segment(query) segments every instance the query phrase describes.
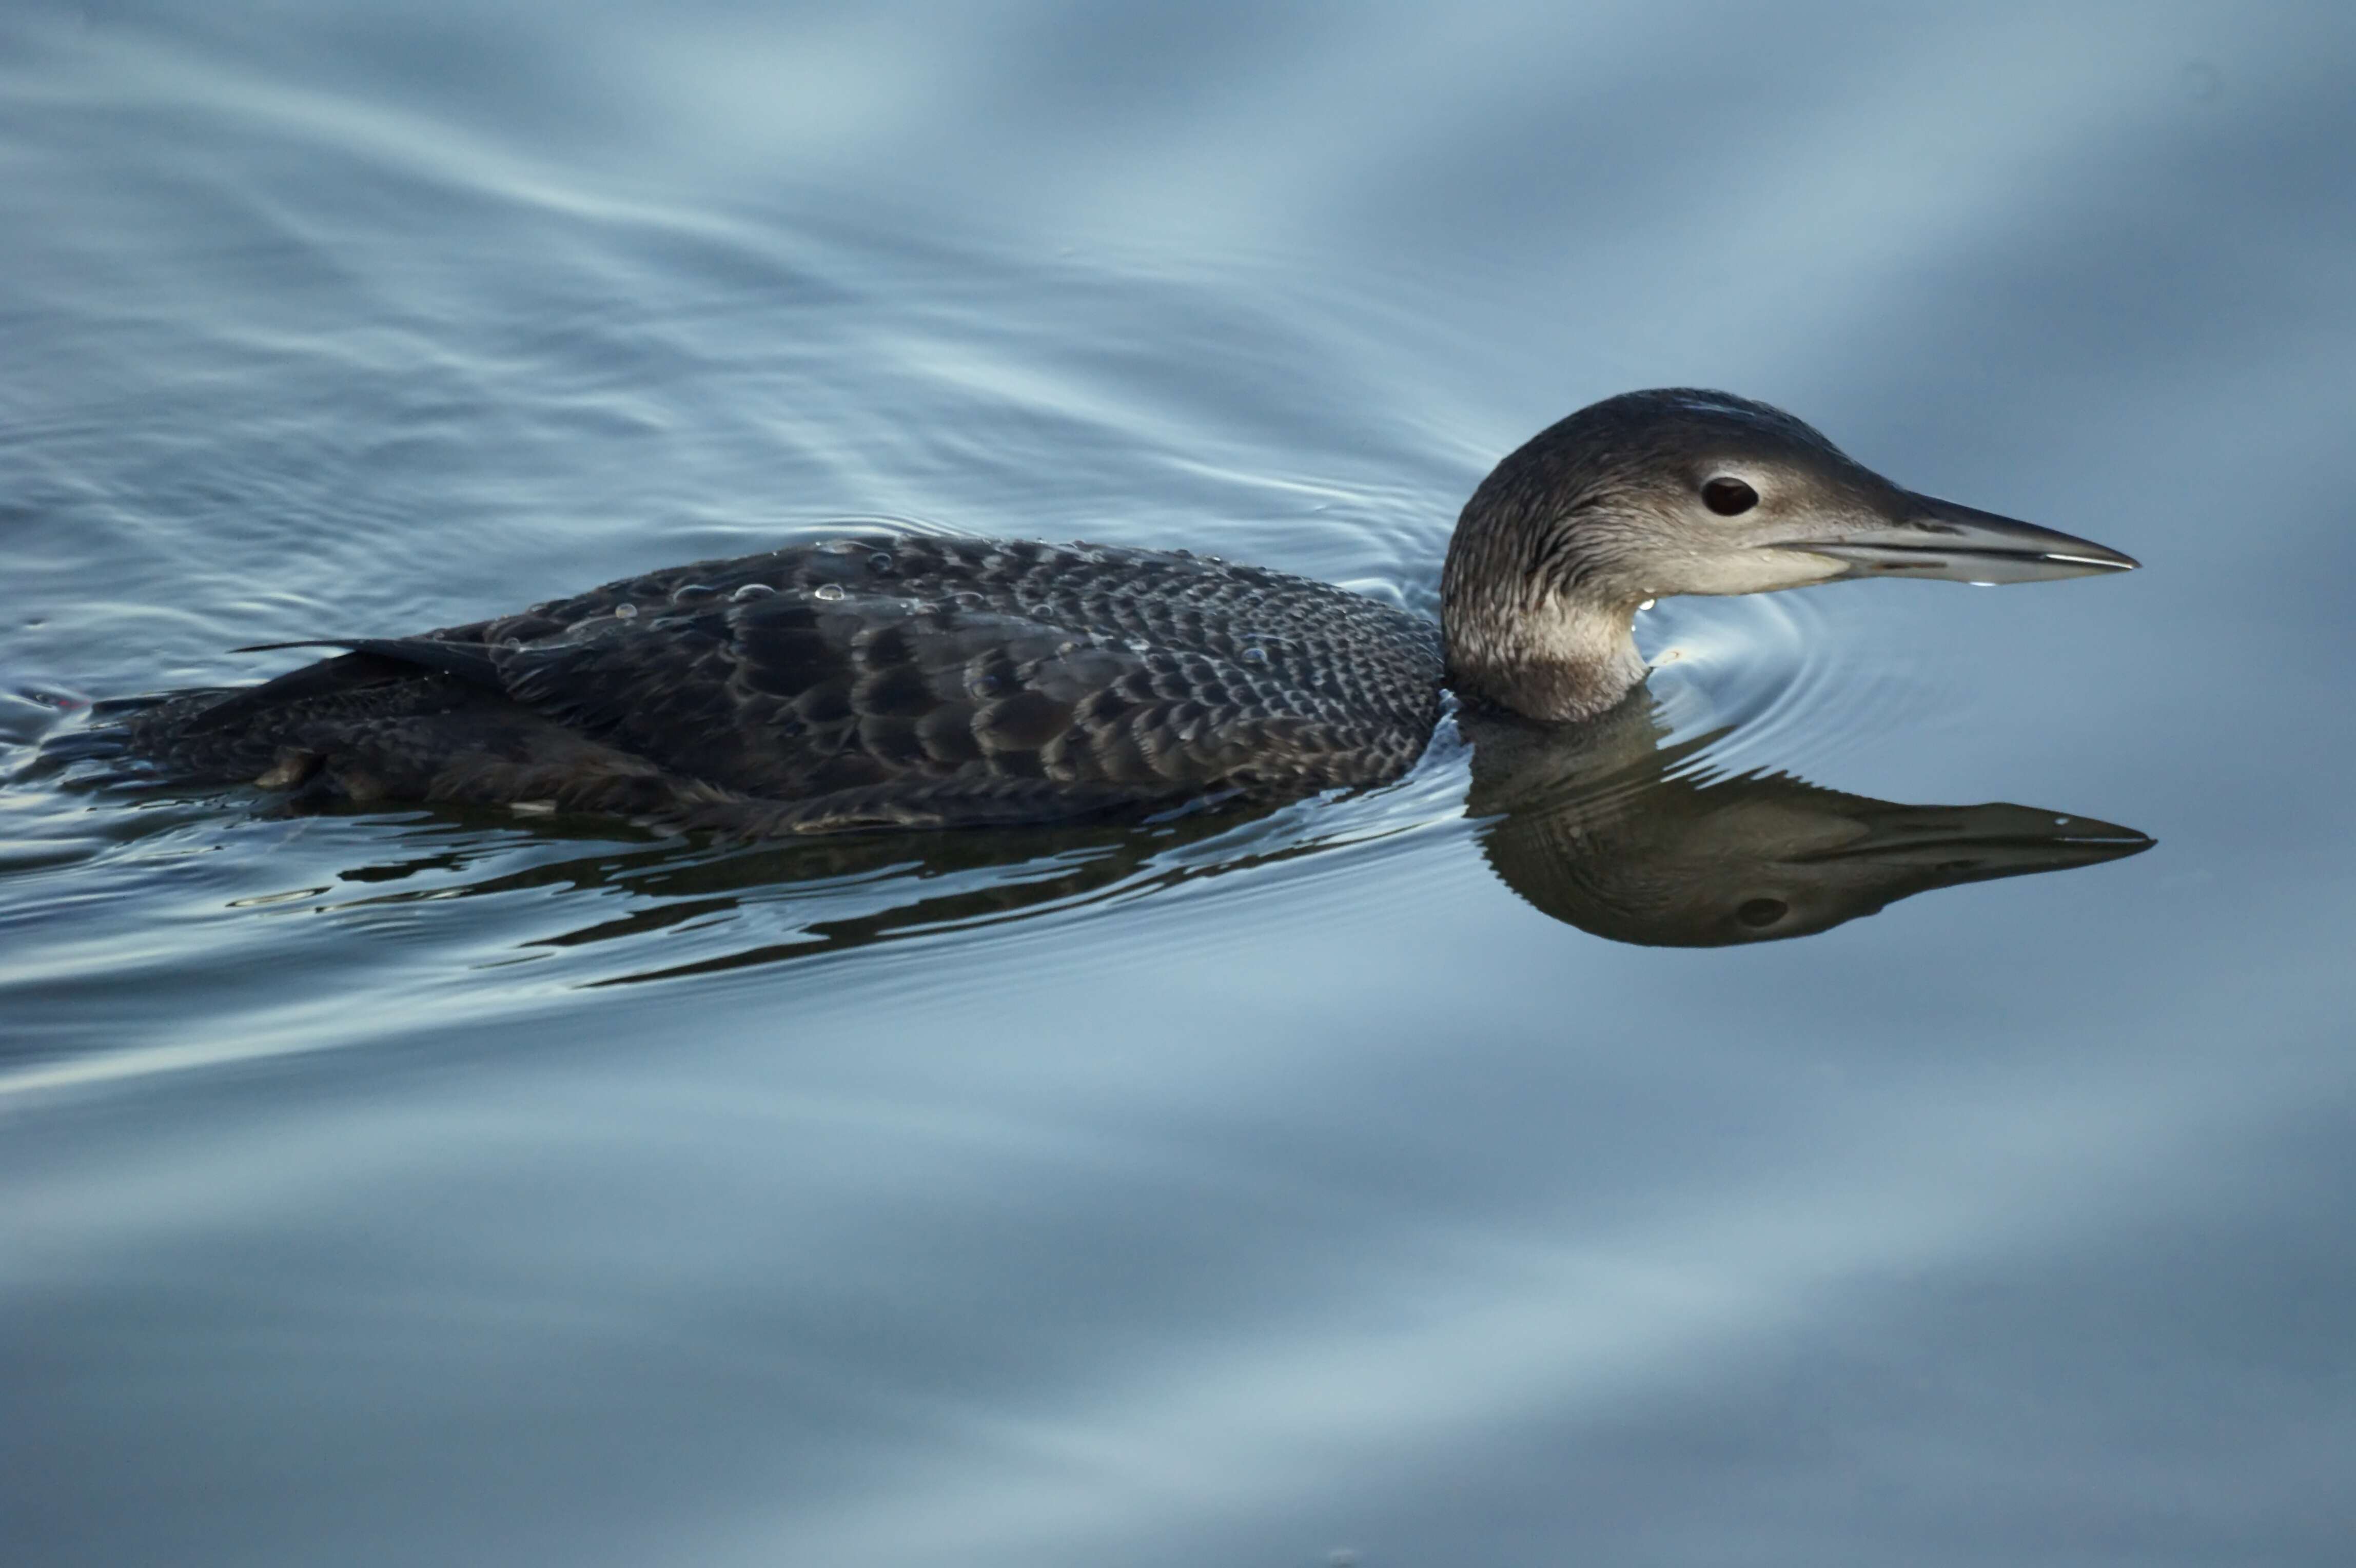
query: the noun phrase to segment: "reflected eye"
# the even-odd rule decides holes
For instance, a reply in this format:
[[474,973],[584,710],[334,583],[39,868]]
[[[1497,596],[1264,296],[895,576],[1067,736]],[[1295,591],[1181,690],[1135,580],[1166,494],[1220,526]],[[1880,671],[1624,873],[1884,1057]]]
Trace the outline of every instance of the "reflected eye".
[[1758,504],[1759,495],[1752,487],[1740,479],[1722,477],[1708,481],[1702,489],[1703,499],[1710,510],[1722,516],[1733,516],[1748,511]]
[[1772,925],[1788,914],[1788,905],[1779,900],[1762,897],[1747,901],[1739,907],[1735,914],[1740,922],[1748,927],[1758,929]]

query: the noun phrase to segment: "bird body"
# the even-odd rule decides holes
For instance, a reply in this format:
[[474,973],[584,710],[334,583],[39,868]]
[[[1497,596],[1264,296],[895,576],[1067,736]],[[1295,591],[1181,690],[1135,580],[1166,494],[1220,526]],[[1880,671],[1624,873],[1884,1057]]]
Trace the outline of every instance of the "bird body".
[[343,652],[248,690],[184,693],[131,720],[132,745],[187,774],[288,789],[300,804],[435,801],[612,813],[757,836],[876,827],[1012,824],[1382,784],[1407,772],[1428,742],[1450,683],[1471,703],[1546,724],[1581,723],[1608,712],[1644,681],[1629,625],[1640,602],[1675,593],[1749,593],[1885,573],[2010,582],[2128,568],[2134,562],[2092,542],[1923,497],[1880,479],[1790,414],[1722,393],[1673,389],[1607,399],[1552,426],[1501,462],[1463,509],[1443,575],[1440,625],[1328,584],[1176,551],[903,534],[862,534],[646,574],[501,618],[408,637],[333,639]]
[[319,800],[518,803],[633,815],[751,833],[1041,821],[1227,795],[1268,799],[1387,781],[1414,763],[1437,720],[1442,670],[1436,627],[1377,601],[1313,580],[1174,552],[928,536],[866,534],[647,574],[499,618],[402,639],[352,640],[348,652],[243,693],[181,699],[135,722],[152,749],[188,772],[307,789]]

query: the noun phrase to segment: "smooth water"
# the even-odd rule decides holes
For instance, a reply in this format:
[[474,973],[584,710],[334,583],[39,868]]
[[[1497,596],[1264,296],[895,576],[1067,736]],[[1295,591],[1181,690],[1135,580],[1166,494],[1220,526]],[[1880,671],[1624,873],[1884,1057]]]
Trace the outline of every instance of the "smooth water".
[[[2351,1061],[2348,438],[2356,346],[2356,23],[2332,7],[1866,7],[1030,8],[19,4],[0,25],[0,1554],[13,1563],[1667,1564],[2344,1563],[2356,1531],[2356,1061]],[[1715,384],[1787,405],[1902,484],[2097,538],[2148,564],[2130,577],[1984,593],[1895,582],[1661,607],[1644,619],[1656,710],[1567,752],[1524,756],[1452,721],[1399,785],[1262,813],[1023,834],[909,834],[746,850],[496,812],[272,817],[259,795],[125,784],[66,757],[95,702],[287,668],[241,645],[455,623],[635,571],[860,522],[1192,548],[1329,578],[1428,612],[1454,510],[1494,458],[1571,407],[1632,385]]]

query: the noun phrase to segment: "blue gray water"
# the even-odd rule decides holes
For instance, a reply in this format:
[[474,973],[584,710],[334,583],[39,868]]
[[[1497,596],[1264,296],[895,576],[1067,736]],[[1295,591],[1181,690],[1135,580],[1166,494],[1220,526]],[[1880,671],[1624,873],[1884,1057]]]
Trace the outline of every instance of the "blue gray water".
[[[916,1564],[2327,1564],[2356,1541],[2356,1053],[2351,1053],[2350,365],[2356,364],[2356,20],[2336,6],[1848,7],[785,7],[17,0],[0,18],[0,1548],[7,1563]],[[422,812],[272,818],[253,795],[123,787],[41,760],[100,701],[285,669],[241,644],[445,625],[641,569],[862,522],[1182,546],[1303,572],[1428,609],[1454,510],[1494,458],[1570,408],[1633,385],[1719,385],[1789,406],[1901,483],[2102,540],[2148,563],[2129,577],[1998,590],[1891,582],[1661,607],[1644,619],[1666,779],[1580,798],[1684,801],[1671,832],[1577,825],[1558,883],[1474,795],[1475,747],[1452,725],[1403,784],[1237,821],[745,853],[591,823]],[[1875,803],[2010,802],[2152,834],[2129,858],[1921,890],[1794,940],[1679,948],[1565,906],[1665,863],[1727,866],[1712,838],[1778,774]]]

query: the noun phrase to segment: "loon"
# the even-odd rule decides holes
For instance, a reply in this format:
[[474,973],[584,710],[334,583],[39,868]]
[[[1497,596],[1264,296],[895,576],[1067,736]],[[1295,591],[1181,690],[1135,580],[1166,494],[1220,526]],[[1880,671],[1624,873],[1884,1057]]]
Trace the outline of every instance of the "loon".
[[1750,594],[1874,575],[2012,583],[2128,570],[2137,562],[2092,542],[1911,492],[1866,469],[1795,416],[1722,392],[1662,388],[1611,397],[1562,419],[1501,460],[1463,507],[1444,563],[1440,625],[1332,585],[1181,551],[871,532],[651,572],[502,617],[409,636],[262,645],[344,650],[256,686],[180,693],[128,720],[131,748],[192,778],[284,790],[290,809],[425,802],[605,814],[745,838],[884,828],[1019,825],[1233,800],[1269,800],[1396,780],[1425,750],[1451,688],[1469,709],[1554,726],[1597,719],[1641,687],[1647,671],[1631,635],[1637,608],[1663,596]]

